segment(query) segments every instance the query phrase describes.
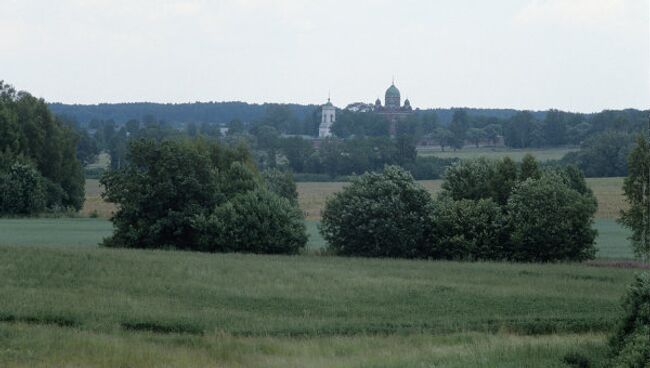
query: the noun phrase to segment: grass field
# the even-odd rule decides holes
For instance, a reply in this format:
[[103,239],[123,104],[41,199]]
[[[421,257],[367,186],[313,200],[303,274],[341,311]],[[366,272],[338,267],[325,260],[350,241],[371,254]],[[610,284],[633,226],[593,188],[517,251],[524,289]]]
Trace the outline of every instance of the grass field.
[[[590,178],[586,181],[593,191],[598,201],[599,207],[596,217],[611,219],[618,218],[621,209],[625,208],[625,202],[622,192],[623,178]],[[306,214],[307,218],[311,220],[319,220],[321,211],[324,208],[326,199],[333,194],[341,190],[348,183],[342,182],[302,182],[297,184],[299,195],[299,200],[300,206]],[[433,195],[437,194],[441,188],[442,180],[427,180],[418,182],[424,187]]]
[[166,366],[307,367],[405,367],[418,366],[457,367],[561,367],[562,354],[577,349],[591,353],[604,350],[605,337],[615,323],[622,294],[634,270],[590,267],[576,264],[554,265],[438,262],[306,256],[287,257],[109,249],[81,247],[4,247],[0,247],[0,342],[0,367],[66,366],[131,367]]
[[[570,351],[593,357],[604,357],[608,337],[619,314],[620,299],[636,270],[575,264],[549,264],[466,263],[324,257],[316,255],[326,244],[318,233],[319,216],[326,197],[342,189],[345,183],[298,183],[300,205],[308,216],[306,223],[309,240],[307,254],[293,257],[110,249],[95,246],[111,232],[111,223],[105,218],[0,219],[0,367],[445,367],[565,367],[561,358]],[[599,259],[623,259],[631,257],[625,231],[614,221],[623,203],[620,192],[621,178],[588,180],[601,205],[597,217]],[[108,217],[114,208],[102,201],[97,180],[88,180],[86,191],[88,200],[83,213]],[[439,191],[441,181],[423,181],[423,185],[432,193]]]
[[418,148],[418,155],[423,156],[433,156],[443,158],[473,159],[483,157],[494,159],[499,159],[508,156],[517,161],[521,161],[526,154],[530,153],[539,161],[558,160],[564,157],[567,153],[577,151],[579,148],[562,148],[540,149],[528,148],[530,149],[514,149],[503,147],[478,147],[467,146],[460,150],[455,151],[448,148],[443,152],[438,148]]

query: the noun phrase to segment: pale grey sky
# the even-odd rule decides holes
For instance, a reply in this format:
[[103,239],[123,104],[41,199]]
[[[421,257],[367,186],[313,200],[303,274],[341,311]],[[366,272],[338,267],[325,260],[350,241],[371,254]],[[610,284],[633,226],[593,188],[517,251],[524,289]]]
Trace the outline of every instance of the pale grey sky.
[[332,101],[340,107],[356,101],[371,102],[384,93],[394,75],[404,98],[408,97],[415,107],[508,107],[522,109],[558,109],[586,112],[625,107],[648,108],[650,104],[650,0],[346,0],[316,1],[294,0],[41,0],[0,0],[0,79],[52,102],[81,103],[148,101],[161,102],[221,101],[322,103],[331,89]]

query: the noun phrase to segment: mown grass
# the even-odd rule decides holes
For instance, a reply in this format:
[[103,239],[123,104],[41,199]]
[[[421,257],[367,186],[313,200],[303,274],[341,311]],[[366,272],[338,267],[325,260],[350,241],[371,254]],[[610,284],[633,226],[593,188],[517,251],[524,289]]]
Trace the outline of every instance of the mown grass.
[[423,156],[433,156],[443,158],[473,159],[483,157],[494,159],[500,159],[507,156],[511,157],[514,161],[521,161],[526,154],[531,154],[539,161],[558,160],[564,157],[567,153],[577,151],[579,148],[557,148],[543,149],[539,148],[517,149],[513,149],[505,147],[478,147],[467,146],[460,150],[447,149],[441,152],[440,148],[418,148],[418,155]]

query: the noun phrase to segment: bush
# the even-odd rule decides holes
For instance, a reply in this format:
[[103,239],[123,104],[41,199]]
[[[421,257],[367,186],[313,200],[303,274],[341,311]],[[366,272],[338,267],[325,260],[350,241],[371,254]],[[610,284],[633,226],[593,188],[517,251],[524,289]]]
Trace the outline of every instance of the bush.
[[552,173],[546,173],[539,179],[530,178],[516,186],[507,204],[507,211],[512,231],[511,238],[513,249],[512,259],[520,261],[539,261],[543,262],[565,260],[579,261],[593,258],[595,254],[594,240],[597,232],[591,228],[597,205],[593,196],[582,194],[566,185],[562,176]]
[[138,248],[167,248],[210,251],[238,251],[262,253],[295,253],[306,241],[300,215],[290,202],[262,189],[265,184],[252,166],[248,153],[240,149],[232,149],[199,141],[166,141],[159,143],[153,141],[141,140],[130,143],[127,164],[115,171],[110,171],[102,177],[101,182],[105,189],[104,198],[118,205],[118,210],[112,218],[115,228],[114,235],[103,242],[104,246]]
[[292,204],[297,205],[298,203],[298,197],[297,188],[291,172],[287,171],[284,172],[276,169],[272,169],[263,171],[263,176],[266,186],[269,191],[289,200]]
[[508,239],[504,218],[501,208],[490,199],[482,199],[477,201],[467,200],[454,201],[449,199],[443,199],[435,203],[433,214],[433,224],[434,228],[430,242],[430,257],[436,259],[463,260],[499,260],[509,258]]
[[620,368],[645,368],[650,367],[650,274],[646,273],[637,276],[628,292],[623,304],[624,314],[617,331],[610,343],[612,357],[610,362],[609,367]]
[[305,247],[307,239],[302,215],[298,208],[288,200],[266,190],[256,190],[240,194],[228,202],[218,207],[208,216],[197,216],[194,220],[194,226],[200,234],[197,244],[199,249],[203,251],[260,253],[271,254],[295,254]]
[[432,225],[430,216],[432,200],[428,192],[416,183],[409,173],[397,166],[386,166],[382,173],[367,173],[352,180],[351,184],[327,200],[322,218],[321,232],[329,244],[331,250],[340,255],[374,257],[400,257],[411,258],[426,257],[426,240]]
[[6,173],[0,175],[0,214],[17,215],[31,215],[41,212],[45,209],[46,201],[46,184],[45,180],[36,169],[26,164],[15,162]]

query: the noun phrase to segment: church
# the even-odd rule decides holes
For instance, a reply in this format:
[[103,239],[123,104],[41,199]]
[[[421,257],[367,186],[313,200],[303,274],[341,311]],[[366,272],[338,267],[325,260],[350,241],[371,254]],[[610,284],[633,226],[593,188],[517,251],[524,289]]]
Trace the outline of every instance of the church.
[[[361,109],[367,111],[371,111],[385,118],[390,124],[389,130],[392,137],[396,134],[397,127],[397,123],[412,114],[413,110],[408,99],[405,100],[403,106],[401,103],[401,94],[394,81],[385,93],[385,101],[383,106],[380,99],[376,99],[375,105],[367,109]],[[319,127],[319,138],[332,137],[331,128],[332,124],[336,121],[336,109],[328,98],[327,103],[322,106],[321,123]]]

